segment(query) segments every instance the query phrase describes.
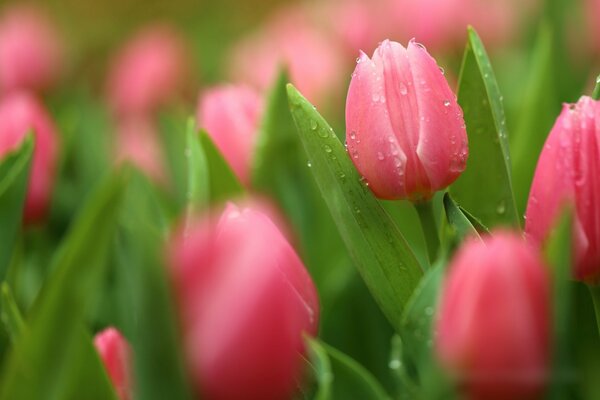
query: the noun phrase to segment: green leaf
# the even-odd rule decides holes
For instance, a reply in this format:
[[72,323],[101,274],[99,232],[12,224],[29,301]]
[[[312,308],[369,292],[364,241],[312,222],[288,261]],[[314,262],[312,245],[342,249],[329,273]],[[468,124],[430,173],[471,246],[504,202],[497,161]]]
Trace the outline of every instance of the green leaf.
[[[70,398],[64,392],[70,390],[69,381],[74,378],[70,366],[79,360],[77,333],[88,305],[96,294],[106,263],[105,257],[115,228],[121,195],[126,183],[120,174],[104,182],[87,203],[73,224],[55,259],[51,274],[41,291],[29,315],[28,324],[29,328],[16,342],[4,366],[0,388],[0,399],[59,399]],[[93,382],[81,382],[76,398],[114,398],[110,386],[100,379]]]
[[199,136],[195,128],[195,124],[194,119],[190,118],[187,125],[186,140],[187,140],[186,151],[188,177],[187,192],[187,199],[188,211],[192,212],[200,209],[208,204],[210,196],[209,185],[210,179],[206,156],[200,144]]
[[465,237],[474,237],[479,238],[479,234],[469,219],[452,199],[449,193],[445,193],[443,201],[446,216],[450,225],[455,231],[457,244],[462,242]]
[[310,353],[311,365],[313,369],[319,385],[317,392],[314,398],[316,400],[324,400],[347,399],[354,398],[363,400],[379,400],[390,399],[390,397],[385,391],[380,384],[367,370],[350,357],[332,347],[312,338],[306,338],[306,343]]
[[421,397],[429,399],[454,398],[451,394],[453,389],[447,381],[444,375],[440,370],[432,350],[434,337],[433,330],[433,323],[442,281],[444,276],[446,260],[440,259],[426,274],[412,296],[404,311],[402,319],[402,339],[406,352],[414,362],[417,369]]
[[167,274],[168,269],[163,263],[164,238],[166,235],[167,225],[163,210],[151,185],[143,175],[135,174],[129,187],[120,219],[119,241],[117,243],[117,253],[116,268],[121,290],[121,309],[131,309],[132,316],[124,319],[124,328],[131,336],[134,355],[136,390],[136,399],[187,399],[191,398],[184,367],[174,304],[174,296],[169,287],[170,280]]
[[519,228],[519,219],[512,189],[510,170],[510,162],[505,120],[501,96],[488,58],[482,43],[475,31],[469,27],[468,39],[459,80],[458,101],[464,112],[469,142],[469,157],[466,170],[449,189],[457,203],[481,220],[485,226],[507,225]]
[[552,288],[552,326],[553,338],[551,342],[553,346],[553,367],[551,385],[549,392],[549,399],[561,399],[570,397],[569,387],[575,383],[573,379],[576,373],[573,368],[571,356],[574,350],[570,347],[570,329],[573,325],[571,320],[572,306],[571,308],[573,294],[571,278],[572,264],[571,244],[573,216],[573,209],[567,208],[562,215],[547,241],[544,250],[546,261],[551,266]]
[[253,163],[253,178],[252,188],[258,192],[266,194],[269,198],[276,200],[285,214],[291,221],[301,240],[298,250],[304,260],[320,294],[322,308],[328,308],[341,292],[343,284],[353,272],[347,253],[326,205],[307,165],[307,157],[297,132],[289,107],[286,88],[287,76],[283,71],[278,77],[267,98],[267,104],[260,128]]
[[599,100],[600,98],[600,74],[596,79],[596,84],[594,90],[592,94],[592,98],[595,100]]
[[361,179],[345,151],[344,147],[327,123],[307,100],[292,86],[288,84],[288,96],[291,111],[303,144],[312,164],[312,171],[347,248],[367,286],[386,316],[395,328],[399,328],[401,312],[422,275],[422,269],[412,251],[396,226]]
[[205,156],[209,174],[209,186],[208,193],[210,193],[210,199],[211,203],[219,203],[229,199],[241,196],[244,190],[242,185],[212,140],[206,132],[200,131],[199,137],[200,141],[200,145]]
[[33,136],[29,135],[18,150],[5,156],[0,162],[0,280],[4,280],[6,276],[19,230],[22,224],[24,203],[29,180],[29,173],[33,150]]
[[553,61],[554,40],[551,30],[546,24],[542,24],[539,31],[537,40],[534,48],[528,82],[520,108],[520,114],[517,127],[511,138],[513,181],[516,200],[520,216],[524,213],[531,184],[539,155],[549,132],[556,117],[560,111],[560,102],[557,101],[554,84],[556,80]]
[[15,343],[18,337],[20,337],[25,328],[25,324],[11,291],[9,285],[5,282],[3,282],[0,288],[1,291],[0,296],[0,302],[2,322],[9,336],[12,343]]

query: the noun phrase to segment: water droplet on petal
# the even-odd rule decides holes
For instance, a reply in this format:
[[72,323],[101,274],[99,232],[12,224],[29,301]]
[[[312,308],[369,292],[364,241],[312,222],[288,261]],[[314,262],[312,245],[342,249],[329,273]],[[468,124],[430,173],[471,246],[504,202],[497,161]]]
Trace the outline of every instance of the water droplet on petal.
[[382,161],[384,160],[384,156],[382,152],[378,152],[377,155],[378,160]]
[[444,100],[443,103],[443,104],[445,107],[449,107],[451,104],[452,103],[448,100]]
[[399,88],[401,96],[402,95],[406,95],[408,91],[407,87],[406,86],[403,82],[400,82]]

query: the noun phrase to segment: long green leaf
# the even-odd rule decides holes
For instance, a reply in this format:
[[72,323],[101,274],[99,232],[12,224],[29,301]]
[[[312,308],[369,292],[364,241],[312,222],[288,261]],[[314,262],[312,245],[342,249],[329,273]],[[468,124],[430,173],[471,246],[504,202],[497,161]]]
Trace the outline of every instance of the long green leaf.
[[193,212],[208,204],[210,196],[209,184],[210,180],[209,175],[208,166],[205,154],[200,144],[198,134],[195,128],[195,122],[191,117],[188,121],[186,136],[187,143],[185,153],[187,160],[188,183],[187,184],[187,203],[189,212]]
[[511,138],[513,181],[516,200],[520,216],[524,213],[528,195],[537,161],[548,133],[554,121],[560,110],[560,102],[557,101],[554,84],[556,80],[554,71],[553,56],[554,45],[553,34],[548,26],[544,24],[540,27],[532,58],[532,64],[527,87],[524,94],[524,98],[520,107],[520,114],[517,127]]
[[575,383],[573,379],[569,380],[575,373],[572,363],[571,355],[573,350],[570,346],[570,337],[572,293],[573,284],[570,280],[572,259],[571,248],[571,242],[573,216],[571,209],[566,209],[548,240],[544,250],[547,261],[551,268],[552,286],[552,304],[553,360],[553,375],[549,399],[561,399],[569,397],[569,387]]
[[33,150],[33,137],[29,135],[18,150],[5,157],[0,163],[0,280],[5,279],[8,267],[9,266],[18,233],[22,223],[22,214],[29,178],[29,173]]
[[152,187],[144,176],[135,174],[129,187],[120,219],[121,226],[119,240],[117,244],[117,274],[122,292],[120,308],[131,309],[131,318],[123,318],[125,330],[131,335],[134,354],[136,393],[136,399],[189,399],[191,396],[184,369],[173,295],[170,290],[166,267],[163,263],[162,250],[167,225],[163,210]]
[[510,162],[505,120],[501,95],[488,58],[480,39],[473,29],[469,28],[468,39],[459,80],[458,101],[463,110],[468,134],[469,146],[469,157],[466,170],[450,188],[453,198],[463,207],[482,221],[485,226],[492,227],[499,225],[519,226],[519,219],[512,189],[510,170]]
[[[68,382],[73,378],[70,367],[79,357],[77,337],[77,330],[83,321],[85,310],[96,294],[106,264],[105,256],[115,228],[121,195],[125,186],[124,179],[120,176],[114,176],[102,185],[86,205],[75,221],[56,258],[51,275],[36,300],[28,321],[29,328],[15,344],[4,367],[0,387],[0,399],[59,399],[70,398],[64,393],[72,388]],[[82,381],[77,398],[113,398],[112,388],[100,379],[91,384]]]
[[346,246],[369,289],[387,317],[395,328],[399,328],[401,312],[422,275],[422,269],[412,251],[396,226],[361,179],[333,130],[308,101],[292,86],[288,84],[288,96],[291,110],[303,144],[312,164],[311,169]]
[[244,190],[242,185],[208,134],[201,130],[199,135],[201,148],[204,153],[209,173],[209,191],[211,203],[218,203],[234,197],[238,197],[243,194]]
[[302,256],[319,291],[322,308],[328,308],[335,301],[348,277],[354,273],[343,243],[337,231],[326,205],[307,165],[307,157],[289,109],[286,86],[288,79],[283,71],[277,79],[267,98],[267,103],[258,138],[253,163],[253,189],[276,200],[292,223],[301,240],[298,250]]
[[446,216],[451,227],[453,227],[456,233],[458,244],[466,237],[479,237],[479,234],[469,219],[456,204],[447,192],[444,196],[443,202]]
[[372,375],[363,367],[354,360],[340,351],[317,340],[318,339],[307,338],[306,342],[311,355],[311,363],[319,385],[317,392],[315,396],[315,400],[325,400],[348,399],[352,398],[368,400],[386,400],[391,398]]
[[25,328],[25,324],[11,291],[7,283],[4,281],[0,287],[0,298],[1,316],[2,322],[10,338],[12,343],[16,342],[17,338],[20,337]]

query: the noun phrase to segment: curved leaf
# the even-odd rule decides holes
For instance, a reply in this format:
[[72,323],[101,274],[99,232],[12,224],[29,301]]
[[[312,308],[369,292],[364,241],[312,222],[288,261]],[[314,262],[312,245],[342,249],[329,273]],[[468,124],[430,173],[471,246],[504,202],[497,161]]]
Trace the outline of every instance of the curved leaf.
[[6,156],[0,163],[0,280],[5,279],[10,262],[17,236],[22,223],[22,215],[25,198],[29,180],[29,172],[32,158],[33,148],[33,136],[29,135],[18,150]]
[[409,246],[396,226],[361,179],[344,148],[332,129],[316,110],[292,85],[288,85],[288,96],[291,111],[303,144],[311,162],[313,174],[348,250],[367,286],[386,316],[395,328],[399,328],[401,312],[422,275],[422,269]]
[[500,92],[487,55],[479,37],[473,29],[469,28],[468,39],[459,80],[458,101],[463,110],[467,129],[469,144],[469,157],[466,170],[449,189],[457,203],[481,220],[485,226],[507,225],[516,227],[520,224],[513,193],[510,171],[510,162],[505,119]]

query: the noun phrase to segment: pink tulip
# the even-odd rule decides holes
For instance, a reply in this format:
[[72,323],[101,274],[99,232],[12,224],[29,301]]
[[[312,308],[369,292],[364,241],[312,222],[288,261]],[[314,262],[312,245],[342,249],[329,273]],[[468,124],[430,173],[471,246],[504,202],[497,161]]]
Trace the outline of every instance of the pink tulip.
[[62,44],[58,32],[51,22],[43,12],[31,6],[13,6],[5,11],[0,19],[0,89],[4,92],[19,89],[38,91],[46,89],[55,83],[60,74],[62,65]]
[[189,225],[173,239],[170,251],[172,270],[184,335],[184,345],[191,377],[204,399],[277,399],[290,398],[297,384],[301,371],[301,354],[304,350],[303,332],[312,335],[316,334],[319,314],[317,294],[311,279],[299,258],[263,206],[256,205],[240,209],[230,202],[219,219],[205,218]]
[[468,154],[467,138],[462,111],[442,72],[434,60],[423,47],[411,40],[406,49],[398,43],[386,40],[377,48],[372,59],[362,52],[349,86],[346,107],[347,148],[356,167],[378,197],[386,199],[410,199],[414,201],[430,198],[435,191],[445,188],[455,180],[465,168]]
[[54,184],[57,158],[57,139],[56,129],[50,116],[41,103],[30,94],[23,92],[12,92],[0,100],[0,158],[19,147],[28,133],[32,132],[35,137],[35,145],[24,209],[24,223],[33,223],[41,221],[45,216],[48,210]]
[[550,303],[548,275],[538,253],[524,242],[520,236],[506,232],[497,232],[483,242],[473,239],[463,245],[450,264],[448,275],[443,284],[437,319],[436,352],[442,364],[458,382],[458,387],[470,399],[529,399],[540,398],[548,377],[550,357]]
[[222,86],[208,91],[201,97],[197,113],[198,125],[207,131],[239,179],[246,185],[250,184],[250,173],[255,143],[258,135],[263,106],[262,99],[255,91],[245,86]]
[[526,215],[526,231],[528,239],[537,244],[542,244],[549,234],[566,203],[572,203],[575,208],[573,232],[574,264],[574,275],[576,279],[597,284],[600,280],[600,203],[600,183],[597,178],[600,171],[600,102],[584,96],[575,104],[565,104],[562,111],[548,137],[539,159],[530,192]]
[[128,400],[133,398],[132,392],[131,371],[131,350],[129,345],[125,338],[121,335],[117,329],[109,327],[95,335],[94,339],[94,344],[99,355],[103,363],[117,395],[120,400]]
[[123,119],[119,121],[116,134],[116,156],[117,162],[129,161],[155,181],[159,183],[166,183],[166,178],[165,165],[161,148],[159,134],[152,121],[144,117],[132,116]]
[[303,14],[301,10],[294,8],[284,10],[278,13],[268,22],[263,30],[239,43],[234,49],[231,56],[230,71],[234,79],[264,89],[273,84],[280,67],[284,66],[288,68],[291,80],[306,97],[317,103],[322,103],[331,98],[331,93],[337,89],[343,80],[344,63],[335,41],[316,27],[309,17]]
[[108,100],[114,112],[120,115],[145,114],[152,112],[171,101],[179,94],[186,71],[185,45],[180,37],[168,27],[160,26],[152,26],[141,31],[126,43],[117,55],[112,65],[108,79]]

